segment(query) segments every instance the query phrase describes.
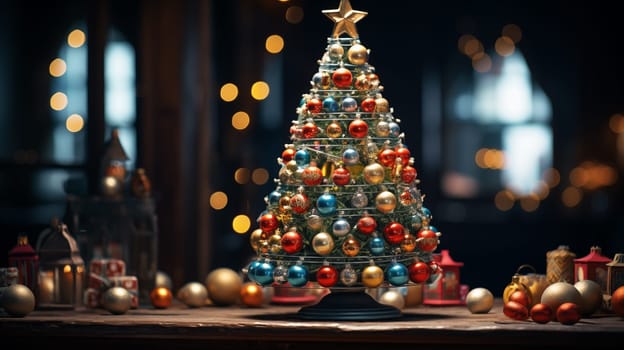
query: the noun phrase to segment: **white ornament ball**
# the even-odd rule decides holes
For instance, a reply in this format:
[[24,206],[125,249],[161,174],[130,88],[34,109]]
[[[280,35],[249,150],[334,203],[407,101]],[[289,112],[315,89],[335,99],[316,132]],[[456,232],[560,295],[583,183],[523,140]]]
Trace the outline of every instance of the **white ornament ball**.
[[382,304],[396,307],[398,309],[403,309],[405,305],[405,299],[403,295],[399,292],[395,290],[388,290],[382,294],[379,298],[378,302]]
[[480,288],[475,288],[469,291],[466,297],[466,303],[467,307],[471,313],[475,314],[488,313],[492,308],[494,303],[494,299],[493,294],[489,290],[485,288],[479,287]]
[[575,283],[574,286],[579,292],[582,296],[583,302],[582,304],[578,305],[581,310],[581,315],[585,317],[589,316],[596,312],[602,306],[603,300],[603,295],[601,287],[598,283],[592,280],[583,280]]
[[122,287],[111,287],[104,292],[101,299],[101,303],[104,308],[113,314],[123,314],[127,312],[131,307],[132,297],[129,291]]
[[195,308],[200,307],[205,305],[208,297],[208,293],[206,287],[202,283],[198,282],[188,282],[180,289],[176,295],[177,299],[184,303],[186,305],[190,307]]
[[560,305],[564,303],[569,302],[573,303],[580,307],[583,302],[583,298],[578,290],[574,286],[573,284],[566,282],[562,281],[560,282],[556,282],[549,285],[545,288],[541,296],[541,303],[546,304],[550,306],[552,310],[557,310]]
[[22,284],[14,284],[5,288],[0,295],[0,306],[10,315],[16,317],[23,317],[33,311],[35,306],[35,297],[32,291],[26,286]]

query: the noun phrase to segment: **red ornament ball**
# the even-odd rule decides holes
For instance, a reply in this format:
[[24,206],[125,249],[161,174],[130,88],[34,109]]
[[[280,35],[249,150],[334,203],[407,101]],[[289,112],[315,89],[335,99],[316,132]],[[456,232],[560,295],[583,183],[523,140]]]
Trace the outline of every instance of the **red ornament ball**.
[[384,235],[386,240],[391,244],[400,244],[404,238],[405,230],[403,225],[397,222],[390,222],[384,229]]
[[538,303],[531,307],[530,312],[530,316],[533,321],[537,323],[544,324],[552,321],[554,317],[554,313],[551,307],[548,304]]
[[316,137],[319,133],[319,128],[312,122],[306,122],[302,127],[302,131],[301,133],[303,137],[307,139]]
[[311,113],[316,114],[320,113],[322,110],[322,102],[320,99],[316,98],[312,98],[307,101],[306,106],[306,107]]
[[375,99],[370,97],[365,99],[361,102],[361,110],[365,112],[371,112],[375,111],[376,103]]
[[581,316],[580,308],[577,304],[570,302],[565,302],[558,307],[556,313],[556,317],[559,322],[565,325],[572,325],[576,323],[580,320]]
[[306,213],[310,205],[310,202],[308,198],[305,194],[301,193],[296,194],[290,198],[290,209],[296,213],[301,214]]
[[276,217],[276,216],[271,213],[268,213],[261,216],[258,221],[260,229],[264,232],[271,232],[278,228],[278,221]]
[[338,281],[339,275],[335,267],[329,265],[323,266],[318,269],[316,276],[318,284],[324,287],[331,287],[335,285]]
[[514,301],[518,302],[526,307],[529,307],[531,302],[529,297],[525,291],[521,290],[516,290],[509,295],[509,301]]
[[431,270],[428,264],[421,261],[410,264],[408,268],[409,278],[412,282],[417,283],[423,283],[428,280],[431,274]]
[[294,159],[294,156],[296,152],[294,148],[287,148],[282,152],[282,156],[281,157],[284,164],[285,164]]
[[391,167],[394,166],[396,158],[396,153],[393,149],[387,148],[386,148],[379,153],[378,158],[379,162],[383,165],[387,167]]
[[253,282],[245,282],[241,288],[240,293],[240,299],[243,304],[250,307],[259,307],[263,305],[264,299],[264,292],[261,286]]
[[395,150],[396,156],[401,158],[401,162],[403,166],[408,166],[411,155],[409,149],[403,146],[400,146]]
[[162,309],[167,308],[171,305],[173,297],[171,290],[165,287],[155,287],[150,293],[150,299],[152,304],[155,308]]
[[437,248],[438,244],[438,238],[437,233],[429,229],[424,228],[418,231],[417,238],[417,243],[420,250],[427,252],[432,252]]
[[400,175],[401,179],[404,183],[409,184],[413,182],[416,178],[417,176],[417,172],[415,168],[409,165],[406,165],[401,171]]
[[352,72],[347,69],[343,67],[342,67],[335,70],[332,75],[332,80],[335,86],[339,88],[347,88],[351,86],[352,82]]
[[522,304],[518,302],[514,301],[509,301],[503,305],[503,311],[504,315],[512,319],[521,321],[523,320],[527,320],[529,316],[528,309]]
[[612,293],[610,302],[612,311],[617,315],[619,316],[623,316],[624,318],[624,286],[620,286]]
[[343,186],[348,184],[351,180],[350,176],[350,172],[346,168],[340,167],[336,169],[335,169],[332,175],[332,179],[333,183],[339,186]]
[[306,185],[311,186],[318,185],[322,183],[323,178],[321,169],[315,166],[309,166],[303,170],[302,175],[302,180]]
[[357,229],[361,232],[365,234],[369,234],[373,233],[376,229],[377,227],[377,223],[375,219],[371,216],[362,216],[358,221],[357,225]]
[[303,247],[303,239],[300,233],[296,231],[292,230],[283,234],[281,240],[281,245],[283,250],[289,254],[293,254],[299,252]]
[[348,129],[350,135],[355,138],[362,138],[367,136],[368,134],[368,125],[364,120],[357,118],[350,123]]

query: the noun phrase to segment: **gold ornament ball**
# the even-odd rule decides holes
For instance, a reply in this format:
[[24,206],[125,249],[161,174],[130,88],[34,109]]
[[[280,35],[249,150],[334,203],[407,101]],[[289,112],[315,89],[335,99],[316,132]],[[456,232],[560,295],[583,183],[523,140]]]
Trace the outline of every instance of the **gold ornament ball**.
[[362,278],[362,282],[366,287],[373,288],[377,287],[383,283],[384,278],[384,274],[382,269],[377,266],[373,265],[371,266],[367,266],[362,272],[361,276]]
[[312,244],[314,251],[318,254],[322,256],[329,255],[333,250],[335,246],[334,240],[330,234],[326,232],[320,232],[313,237]]
[[263,238],[263,234],[262,230],[258,228],[253,231],[250,235],[249,240],[251,246],[254,251],[257,252],[260,246],[260,242]]
[[344,54],[344,49],[341,45],[336,43],[331,45],[328,50],[329,57],[330,57],[335,60],[341,59]]
[[399,292],[395,290],[388,290],[382,294],[379,298],[378,302],[382,304],[396,307],[398,309],[403,309],[405,306],[405,297]]
[[172,282],[171,278],[166,272],[158,270],[156,276],[155,287],[164,287],[169,289],[170,291],[172,288]]
[[573,303],[577,305],[582,305],[583,299],[580,293],[574,286],[574,285],[567,282],[562,281],[560,282],[556,282],[551,284],[547,287],[544,290],[541,297],[541,303],[546,304],[550,306],[552,310],[557,310],[560,305],[564,303],[569,302]]
[[186,305],[190,307],[195,308],[200,307],[205,305],[208,297],[208,293],[206,287],[202,283],[198,282],[188,282],[177,293],[176,297]]
[[471,313],[475,314],[488,313],[492,308],[494,303],[494,299],[493,294],[489,290],[485,288],[479,287],[480,288],[475,288],[469,291],[466,297],[466,303],[467,307]]
[[311,214],[308,218],[307,221],[307,225],[309,229],[314,231],[317,232],[321,230],[323,222],[323,220],[320,216],[315,214]]
[[3,292],[0,295],[0,306],[10,315],[16,317],[23,317],[33,311],[35,306],[35,297],[32,291],[26,286],[22,284],[14,284],[5,288]]
[[[386,99],[382,97],[375,99],[376,104],[375,107],[375,111],[378,113],[385,113],[389,112],[390,107],[389,106],[389,101]],[[388,123],[388,125],[387,134],[384,136],[388,136],[390,132],[390,128]]]
[[101,298],[101,303],[105,310],[117,315],[126,313],[131,307],[132,297],[129,291],[125,288],[116,286],[108,289],[104,292]]
[[388,191],[383,191],[377,195],[376,200],[376,209],[383,213],[386,214],[393,212],[396,207],[396,196],[392,193]]
[[169,288],[163,287],[155,287],[150,293],[150,299],[152,304],[155,308],[162,309],[168,308],[171,305],[173,297],[171,292]]
[[262,287],[254,282],[247,282],[243,284],[243,285],[240,291],[240,295],[241,301],[244,305],[251,307],[258,307],[262,305],[264,301],[264,292]]
[[364,169],[364,179],[368,184],[375,185],[380,184],[383,182],[385,174],[385,170],[383,166],[378,163],[374,162],[367,165]]
[[243,283],[241,276],[233,270],[228,268],[217,268],[208,274],[205,280],[205,284],[208,291],[208,296],[214,304],[223,306],[236,304],[240,298],[240,293]]
[[367,62],[368,56],[368,52],[365,46],[364,46],[360,44],[355,44],[348,49],[347,55],[349,62],[356,65],[361,65]]
[[592,280],[582,280],[575,283],[574,286],[579,292],[583,300],[582,304],[577,304],[580,308],[581,315],[585,317],[589,316],[599,310],[602,305],[603,299],[603,295],[601,287],[598,283]]

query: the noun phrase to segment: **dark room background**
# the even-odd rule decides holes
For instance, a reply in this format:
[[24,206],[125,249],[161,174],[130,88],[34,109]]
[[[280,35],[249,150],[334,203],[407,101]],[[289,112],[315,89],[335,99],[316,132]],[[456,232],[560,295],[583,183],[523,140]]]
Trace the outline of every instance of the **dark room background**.
[[[22,232],[34,240],[53,218],[66,216],[66,191],[93,191],[99,157],[112,129],[119,128],[132,168],[145,168],[154,188],[159,226],[158,268],[171,275],[176,288],[190,280],[202,280],[211,269],[224,266],[240,270],[253,254],[248,239],[279,169],[276,160],[284,148],[299,99],[307,91],[334,25],[321,11],[337,8],[339,0],[145,1],[132,0],[56,1],[39,2],[10,0],[0,5],[0,248],[7,253]],[[570,2],[454,1],[423,2],[351,0],[353,8],[369,14],[356,24],[361,41],[370,51],[370,62],[376,69],[414,157],[427,207],[433,212],[433,223],[442,233],[439,249],[448,249],[454,260],[463,262],[461,281],[471,287],[486,287],[499,296],[519,265],[528,264],[545,274],[547,252],[565,244],[580,258],[597,245],[607,257],[624,251],[624,108],[623,25],[614,4],[591,2],[574,5]],[[67,67],[61,77],[55,71],[54,59],[62,57]]]

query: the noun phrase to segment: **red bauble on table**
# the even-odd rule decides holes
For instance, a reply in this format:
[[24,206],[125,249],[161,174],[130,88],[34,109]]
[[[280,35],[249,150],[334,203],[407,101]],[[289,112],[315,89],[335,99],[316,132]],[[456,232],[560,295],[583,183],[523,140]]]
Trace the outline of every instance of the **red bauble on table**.
[[527,308],[522,304],[518,302],[514,301],[509,301],[503,305],[503,311],[504,315],[512,319],[521,321],[523,320],[527,320],[529,316]]
[[418,261],[413,263],[409,265],[408,270],[410,280],[415,283],[422,283],[426,282],[429,278],[431,274],[431,270],[430,266],[426,263],[422,261]]
[[556,319],[561,323],[567,325],[571,325],[576,323],[580,320],[581,316],[580,308],[577,304],[570,302],[565,302],[558,307],[556,313]]
[[620,286],[612,293],[610,302],[612,311],[617,315],[620,316],[624,317],[624,286]]
[[554,317],[554,313],[552,309],[548,304],[539,303],[532,306],[530,310],[530,316],[533,321],[537,323],[544,324],[552,321]]
[[523,305],[528,308],[530,306],[531,302],[529,295],[527,295],[527,293],[522,290],[516,290],[509,295],[509,301],[515,301]]

